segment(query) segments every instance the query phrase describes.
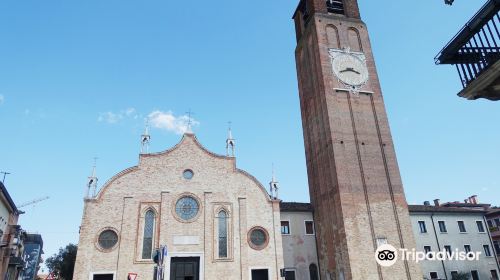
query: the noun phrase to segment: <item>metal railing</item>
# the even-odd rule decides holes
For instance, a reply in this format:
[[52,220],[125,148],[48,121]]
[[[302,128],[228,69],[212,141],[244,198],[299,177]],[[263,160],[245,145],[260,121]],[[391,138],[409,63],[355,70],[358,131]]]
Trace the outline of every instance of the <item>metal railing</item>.
[[500,5],[500,0],[489,0],[481,9],[446,46],[435,59],[436,64],[451,64],[455,65],[459,74],[462,84],[464,88],[478,77],[492,65],[500,59],[500,19],[499,15]]

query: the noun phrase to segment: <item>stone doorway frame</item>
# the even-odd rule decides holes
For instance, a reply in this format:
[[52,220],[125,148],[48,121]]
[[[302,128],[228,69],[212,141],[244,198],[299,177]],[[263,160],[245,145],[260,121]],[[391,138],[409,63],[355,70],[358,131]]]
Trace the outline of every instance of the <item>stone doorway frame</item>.
[[204,258],[204,253],[200,252],[168,252],[167,259],[166,257],[165,264],[165,279],[169,279],[170,278],[171,266],[171,258],[175,258],[176,257],[180,258],[187,257],[199,257],[200,261],[199,272],[199,280],[204,280],[204,269],[205,265]]

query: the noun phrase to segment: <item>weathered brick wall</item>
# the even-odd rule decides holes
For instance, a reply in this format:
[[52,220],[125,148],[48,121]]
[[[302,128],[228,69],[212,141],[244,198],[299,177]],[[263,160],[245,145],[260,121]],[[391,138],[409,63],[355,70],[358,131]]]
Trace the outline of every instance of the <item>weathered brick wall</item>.
[[[297,31],[301,33],[296,52],[300,97],[311,201],[314,206],[321,274],[323,279],[342,279],[340,275],[344,275],[345,279],[365,280],[370,279],[421,279],[420,268],[413,263],[399,262],[391,268],[379,268],[374,257],[377,238],[385,238],[395,247],[415,248],[415,243],[411,229],[407,206],[383,100],[367,30],[365,24],[354,16],[348,17],[317,12],[311,19],[305,29]],[[348,48],[364,53],[369,73],[369,80],[358,97],[345,89],[333,72],[329,48],[338,49]],[[353,1],[348,1],[347,9],[358,9]]]

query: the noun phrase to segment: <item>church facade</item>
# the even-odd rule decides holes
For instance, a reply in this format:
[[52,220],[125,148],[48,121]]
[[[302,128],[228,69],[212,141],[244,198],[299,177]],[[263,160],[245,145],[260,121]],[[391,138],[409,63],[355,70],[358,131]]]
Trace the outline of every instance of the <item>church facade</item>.
[[154,274],[153,252],[161,245],[167,245],[168,251],[165,260],[165,279],[280,279],[280,269],[284,267],[283,259],[279,200],[273,198],[253,176],[237,168],[235,157],[217,155],[205,149],[192,133],[186,133],[179,144],[169,150],[159,153],[141,154],[137,166],[124,170],[109,180],[101,189],[97,195],[86,198],[80,233],[80,238],[74,274],[74,280],[103,280],[126,279],[130,275],[139,279],[152,279]]

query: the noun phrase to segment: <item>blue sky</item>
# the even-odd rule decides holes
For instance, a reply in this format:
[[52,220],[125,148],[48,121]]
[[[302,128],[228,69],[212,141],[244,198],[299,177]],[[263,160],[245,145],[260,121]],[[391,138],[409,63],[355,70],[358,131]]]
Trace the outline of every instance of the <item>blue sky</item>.
[[[20,222],[25,229],[43,234],[46,256],[52,255],[59,247],[78,240],[78,229],[81,219],[86,180],[90,173],[94,155],[98,157],[98,174],[101,184],[118,172],[137,163],[140,137],[146,117],[155,112],[157,128],[152,128],[152,152],[167,149],[179,141],[178,130],[186,111],[191,109],[198,124],[195,131],[200,141],[213,152],[224,153],[227,121],[232,121],[237,145],[238,166],[252,173],[265,185],[269,182],[273,162],[280,182],[282,199],[292,201],[309,201],[294,57],[295,37],[291,17],[297,1],[115,1],[42,1],[0,1],[0,169],[13,173],[7,177],[6,184],[14,200],[20,203],[48,195],[50,199],[26,208]],[[360,0],[361,13],[369,28],[407,197],[410,204],[440,198],[445,201],[461,200],[473,194],[479,195],[479,200],[500,205],[500,198],[499,103],[484,101],[467,101],[456,96],[461,87],[457,73],[452,66],[434,66],[433,57],[484,2],[457,0],[452,8],[440,1],[376,1]]]

